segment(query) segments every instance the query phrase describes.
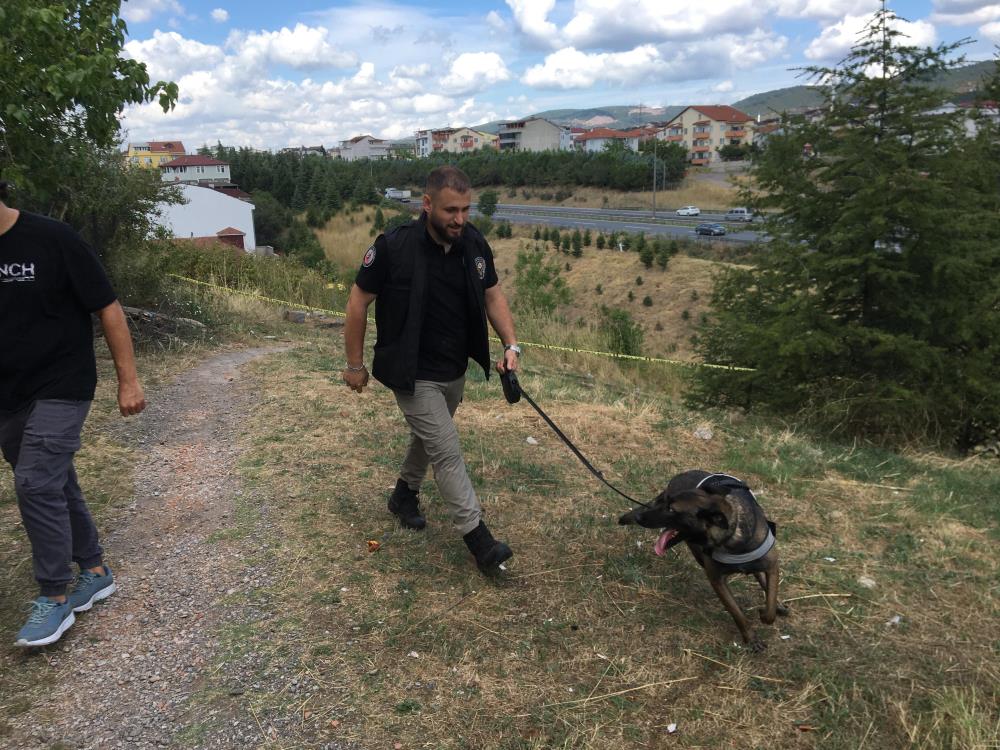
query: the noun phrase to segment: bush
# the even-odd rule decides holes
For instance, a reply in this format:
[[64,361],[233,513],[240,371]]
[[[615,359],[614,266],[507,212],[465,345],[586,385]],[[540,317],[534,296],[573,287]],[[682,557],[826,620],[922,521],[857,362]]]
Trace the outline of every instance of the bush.
[[620,354],[638,356],[642,353],[643,333],[641,327],[635,322],[627,311],[602,306],[600,311],[601,317],[599,328],[605,337],[609,351]]
[[652,296],[647,295],[642,299],[642,304],[647,307],[651,307],[653,305],[653,301],[651,297]]

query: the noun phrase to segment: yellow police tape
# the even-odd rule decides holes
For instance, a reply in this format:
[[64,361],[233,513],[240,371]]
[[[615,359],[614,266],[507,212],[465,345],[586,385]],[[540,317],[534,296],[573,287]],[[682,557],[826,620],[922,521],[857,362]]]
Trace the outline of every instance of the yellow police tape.
[[[519,346],[541,349],[594,355],[617,359],[655,363],[661,363],[691,367],[700,367],[747,372],[754,372],[753,368],[683,361],[594,350],[524,341],[519,341]],[[174,274],[168,274],[169,276],[186,282],[281,305],[345,318],[346,314],[340,311],[306,305],[235,289]],[[346,287],[340,283],[335,286],[341,291],[346,291]],[[500,338],[490,337],[491,341],[500,343]]]

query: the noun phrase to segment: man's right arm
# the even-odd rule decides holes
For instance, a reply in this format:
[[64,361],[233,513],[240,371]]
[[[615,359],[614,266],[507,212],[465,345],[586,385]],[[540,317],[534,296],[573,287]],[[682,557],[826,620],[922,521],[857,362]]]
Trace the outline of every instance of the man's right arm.
[[369,375],[364,363],[364,341],[367,324],[367,309],[377,296],[365,291],[354,283],[350,292],[346,308],[346,319],[344,329],[344,342],[347,367],[343,373],[343,380],[352,389],[360,393],[368,383]]

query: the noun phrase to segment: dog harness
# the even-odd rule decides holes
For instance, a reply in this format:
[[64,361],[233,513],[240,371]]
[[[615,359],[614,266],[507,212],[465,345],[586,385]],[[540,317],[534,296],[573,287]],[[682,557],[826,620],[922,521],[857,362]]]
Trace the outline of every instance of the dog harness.
[[[749,552],[738,554],[732,554],[719,550],[713,550],[711,557],[717,562],[729,565],[740,565],[755,561],[766,555],[774,545],[776,540],[771,528],[769,527],[767,537],[760,546]],[[746,484],[737,478],[727,474],[710,474],[702,479],[695,487],[700,488],[707,483],[720,485],[728,489],[746,492],[756,505],[757,503],[756,497]]]

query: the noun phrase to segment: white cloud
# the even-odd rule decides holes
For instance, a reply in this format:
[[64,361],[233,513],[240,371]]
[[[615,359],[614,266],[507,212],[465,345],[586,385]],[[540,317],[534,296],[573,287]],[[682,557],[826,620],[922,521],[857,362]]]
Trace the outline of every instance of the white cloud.
[[224,53],[219,47],[208,45],[183,37],[176,32],[163,32],[155,30],[152,38],[143,41],[131,40],[124,45],[124,52],[128,57],[145,63],[151,80],[175,80],[192,71],[214,67],[223,61]]
[[491,10],[486,17],[486,21],[489,27],[496,33],[504,33],[508,32],[508,24],[495,10]]
[[515,23],[519,30],[532,41],[543,47],[556,47],[560,44],[558,29],[555,25],[547,20],[548,14],[555,8],[555,0],[505,0],[512,11]]
[[423,63],[418,65],[399,65],[392,69],[390,75],[395,76],[411,78],[421,78],[426,76],[431,72],[431,67],[428,63]]
[[509,80],[511,76],[501,56],[494,52],[467,52],[459,55],[451,64],[449,73],[440,80],[440,84],[446,92],[457,94],[483,90],[497,83]]
[[778,15],[786,18],[828,20],[840,18],[849,15],[869,15],[880,7],[880,0],[774,0],[770,4]]
[[547,56],[543,63],[529,68],[521,79],[523,83],[535,87],[568,89],[590,87],[599,82],[622,84],[633,84],[665,74],[667,66],[654,45],[643,45],[627,52],[615,53],[586,53],[569,46]]
[[933,4],[934,11],[931,15],[931,21],[954,25],[966,25],[981,24],[1000,19],[1000,4],[995,0],[935,0]]
[[992,22],[984,25],[979,29],[980,34],[981,34],[992,41],[1000,44],[1000,22]]
[[292,29],[284,27],[277,31],[267,31],[247,33],[239,31],[232,32],[226,42],[226,48],[238,50],[238,56],[248,64],[265,65],[269,63],[284,65],[297,69],[308,69],[328,67],[343,68],[358,64],[355,54],[335,49],[327,40],[328,32],[326,28],[312,27],[299,23]]
[[731,80],[726,80],[712,87],[712,91],[716,93],[727,93],[733,91],[734,85]]
[[129,23],[141,23],[151,20],[154,16],[165,13],[184,14],[184,7],[176,0],[129,0],[121,5],[121,17]]
[[211,16],[214,21],[221,23],[223,23],[229,20],[229,13],[227,10],[220,8],[216,8],[211,11]]
[[[824,28],[820,35],[811,42],[803,54],[811,60],[835,60],[844,57],[861,39],[872,17],[867,16],[848,16],[836,24]],[[892,24],[893,28],[906,36],[902,41],[911,46],[923,46],[932,45],[936,39],[936,29],[932,23],[923,20],[914,22],[898,21]]]

